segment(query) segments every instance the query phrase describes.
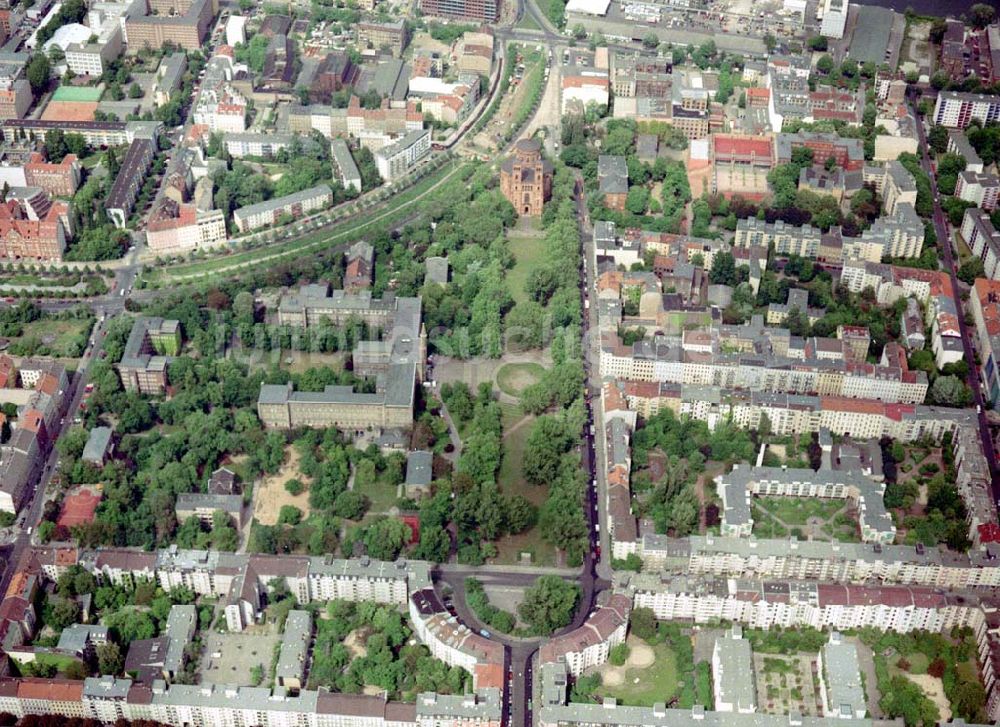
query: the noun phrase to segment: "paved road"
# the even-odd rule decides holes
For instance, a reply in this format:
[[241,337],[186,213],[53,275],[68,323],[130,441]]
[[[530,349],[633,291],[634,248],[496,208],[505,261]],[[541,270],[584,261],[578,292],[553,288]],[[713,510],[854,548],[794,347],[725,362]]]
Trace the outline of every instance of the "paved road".
[[[967,382],[973,393],[973,399],[978,411],[978,420],[983,450],[990,469],[992,490],[995,503],[1000,504],[1000,483],[996,453],[981,392],[979,369],[975,362],[975,357],[972,344],[973,334],[965,322],[965,316],[960,314],[958,318],[965,359],[970,364]],[[916,124],[922,154],[921,165],[931,179],[931,189],[934,199],[934,210],[933,221],[945,270],[950,276],[953,289],[957,296],[959,288],[954,257],[952,235],[941,206],[936,178],[931,165],[923,121]],[[911,92],[909,98],[910,105],[916,119],[916,95]]]

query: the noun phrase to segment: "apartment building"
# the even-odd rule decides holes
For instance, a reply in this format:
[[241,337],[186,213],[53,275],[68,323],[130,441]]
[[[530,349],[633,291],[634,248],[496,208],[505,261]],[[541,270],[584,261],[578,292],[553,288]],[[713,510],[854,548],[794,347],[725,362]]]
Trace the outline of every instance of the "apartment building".
[[63,365],[54,361],[43,359],[23,359],[18,365],[10,356],[0,355],[0,401],[18,405],[18,425],[0,450],[0,510],[12,513],[18,512],[25,495],[39,474],[52,441],[49,433],[58,430],[63,392],[67,389],[68,378]]
[[71,43],[65,50],[65,61],[70,70],[77,74],[97,77],[101,76],[111,63],[121,55],[124,49],[123,27],[119,16],[106,17],[96,29],[92,29],[97,37],[95,42],[77,43]]
[[813,153],[813,163],[823,165],[830,157],[834,158],[837,168],[847,171],[860,171],[864,165],[864,148],[861,140],[841,137],[833,133],[799,131],[795,133],[780,133],[775,136],[775,151],[778,164],[785,164],[791,162],[793,150],[800,148],[809,148]]
[[755,467],[744,465],[735,465],[731,472],[717,476],[715,482],[723,502],[720,531],[723,536],[750,537],[754,523],[751,504],[751,496],[780,497],[798,497],[832,499],[851,499],[856,503],[862,540],[868,542],[890,544],[895,540],[896,528],[883,503],[884,483],[870,477],[870,473],[854,469],[842,470],[823,465],[817,473],[810,469],[789,469],[781,467]]
[[631,597],[621,593],[614,593],[606,603],[597,607],[580,627],[560,636],[555,637],[545,642],[540,648],[538,658],[540,664],[555,663],[564,663],[569,674],[576,678],[580,677],[585,670],[604,664],[608,659],[610,650],[617,645],[625,642],[631,605]]
[[1000,192],[1000,179],[993,175],[966,170],[958,175],[955,191],[955,195],[961,200],[974,203],[977,207],[990,212],[996,209]]
[[987,398],[992,402],[995,408],[1000,402],[1000,339],[1000,281],[980,278],[976,280],[969,298],[969,305],[973,315],[978,343],[978,349],[982,358],[980,369]]
[[28,162],[24,166],[25,181],[28,186],[39,187],[51,196],[70,197],[75,193],[80,183],[80,164],[75,154],[68,154],[58,163],[52,163],[45,161],[43,155],[33,151]]
[[280,151],[289,149],[294,143],[296,136],[292,134],[249,132],[231,132],[222,134],[222,142],[230,156],[234,158],[257,157],[267,159],[274,158]]
[[332,139],[331,144],[331,153],[334,163],[334,170],[336,177],[341,183],[345,189],[354,189],[357,193],[362,193],[362,182],[360,174],[346,141],[342,139]]
[[229,84],[222,84],[218,86],[207,86],[202,88],[195,106],[193,115],[195,124],[206,125],[212,132],[228,132],[237,133],[245,131],[247,127],[246,119],[248,111],[248,101],[243,95]]
[[851,292],[860,293],[866,288],[870,288],[874,291],[876,301],[881,305],[891,305],[901,298],[914,297],[924,304],[929,303],[932,297],[951,292],[950,278],[944,272],[927,270],[854,260],[844,262],[840,280]]
[[640,97],[670,99],[673,82],[669,64],[664,59],[654,58],[616,52],[612,57],[610,78],[613,93],[616,98],[635,98]]
[[973,120],[977,120],[983,124],[1000,120],[1000,96],[950,91],[943,91],[938,94],[933,116],[934,124],[959,129],[966,129]]
[[868,164],[863,167],[863,182],[873,184],[877,193],[882,197],[884,210],[889,215],[894,214],[901,203],[915,206],[917,193],[916,183],[912,175],[898,160],[893,160],[880,165],[874,165]]
[[451,666],[458,666],[473,674],[474,689],[503,689],[505,677],[504,669],[505,657],[503,646],[474,632],[449,613],[438,597],[433,588],[428,587],[411,593],[408,600],[408,609],[411,623],[417,636],[429,649],[432,655]]
[[962,237],[973,254],[982,261],[984,268],[984,275],[991,280],[1000,279],[1000,233],[994,227],[987,211],[975,208],[970,208],[965,210],[961,227]]
[[233,212],[233,222],[238,231],[243,232],[276,224],[285,214],[295,219],[314,211],[331,206],[333,199],[332,190],[326,185],[320,185],[315,187],[274,199],[240,208]]
[[125,37],[130,48],[160,49],[167,41],[188,51],[198,51],[206,39],[212,22],[218,11],[216,0],[146,0],[132,6],[125,18]]
[[13,119],[23,119],[30,108],[33,100],[33,96],[30,85],[27,80],[22,78],[16,79],[9,77],[0,78],[0,119],[6,120]]
[[431,146],[429,129],[421,129],[408,132],[397,140],[381,148],[375,152],[375,160],[378,171],[383,180],[389,182],[397,180],[409,172],[420,161],[430,153]]
[[449,18],[453,18],[475,22],[492,23],[496,22],[499,16],[499,2],[495,0],[421,0],[420,5],[422,12],[426,15]]
[[225,244],[227,240],[224,214],[219,210],[200,211],[195,204],[179,203],[169,198],[165,198],[151,213],[147,222],[146,237],[148,248],[157,254],[177,254],[199,249],[206,249]]
[[790,539],[758,539],[693,536],[684,541],[671,540],[662,536],[643,535],[636,549],[649,567],[685,568],[692,575],[710,575],[740,578],[754,572],[757,577],[776,580],[801,579],[847,583],[862,583],[874,578],[889,584],[953,588],[991,588],[1000,583],[1000,570],[992,566],[998,553],[991,544],[966,554],[956,553],[944,549],[898,545],[831,543]]
[[838,632],[831,632],[829,642],[820,650],[817,666],[824,716],[843,719],[861,719],[866,717],[868,711],[856,646],[852,642],[848,641]]
[[966,161],[965,171],[968,171],[980,173],[984,171],[984,166],[982,160],[969,142],[967,137],[963,130],[952,129],[948,131],[948,142],[947,149],[948,153],[958,154]]
[[868,628],[905,633],[921,630],[946,633],[956,626],[975,626],[983,620],[982,605],[985,601],[972,597],[960,598],[943,594],[931,588],[917,586],[828,584],[812,580],[763,580],[757,577],[727,579],[708,576],[669,576],[665,574],[644,573],[628,576],[623,588],[633,596],[633,608],[650,608],[659,620],[692,621],[696,624],[730,622],[756,629],[808,627],[834,631]]
[[51,202],[43,191],[29,199],[13,197],[0,204],[0,256],[5,258],[50,261],[56,262],[61,261],[69,238],[68,228],[69,204],[59,201]]
[[822,8],[820,34],[826,37],[837,39],[843,38],[849,10],[849,0],[825,0],[821,4]]
[[131,143],[122,161],[121,166],[106,200],[105,207],[108,215],[119,229],[124,229],[134,207],[135,202],[146,180],[148,171],[156,154],[156,138],[135,138]]
[[387,49],[396,57],[401,56],[408,40],[405,22],[401,19],[391,22],[362,21],[355,26],[359,45],[377,50]]
[[722,636],[716,637],[712,653],[711,663],[715,708],[716,712],[746,714],[755,714],[758,708],[757,702],[755,672],[752,649],[749,641],[743,638],[741,629],[738,625],[732,627]]
[[300,690],[304,687],[310,648],[313,634],[312,614],[308,611],[300,610],[291,610],[286,617],[284,631],[280,642],[278,659],[274,669],[274,677],[276,685],[292,691]]
[[171,358],[179,353],[182,341],[179,321],[143,316],[136,318],[126,344],[122,359],[116,366],[124,388],[128,391],[136,391],[143,394],[156,395],[164,393],[168,382],[167,369]]
[[43,140],[46,132],[59,129],[65,133],[81,134],[89,146],[118,146],[131,143],[135,139],[141,137],[154,138],[162,125],[158,122],[134,121],[127,122],[111,121],[74,121],[8,118],[0,123],[4,140],[10,142],[17,141],[19,137],[39,141]]
[[88,718],[110,723],[118,720],[151,721],[166,724],[253,724],[262,727],[286,727],[291,724],[327,727],[496,727],[500,725],[501,693],[496,689],[456,696],[421,693],[415,704],[387,701],[385,697],[304,690],[294,694],[283,688],[217,685],[141,684],[128,679],[105,676],[76,681],[66,679],[0,678],[0,709],[19,718],[29,715],[55,715],[73,718]]

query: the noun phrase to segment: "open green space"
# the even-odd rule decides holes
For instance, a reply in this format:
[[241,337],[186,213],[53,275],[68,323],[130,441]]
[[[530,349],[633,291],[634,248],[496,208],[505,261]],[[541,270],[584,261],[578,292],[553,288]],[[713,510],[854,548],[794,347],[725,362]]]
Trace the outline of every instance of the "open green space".
[[822,520],[829,520],[840,510],[845,506],[845,501],[834,499],[806,498],[801,497],[773,497],[757,499],[759,506],[787,525],[806,525],[810,518],[816,518]]
[[515,266],[507,272],[506,277],[509,290],[515,303],[527,302],[529,298],[526,289],[526,284],[531,271],[541,265],[544,241],[539,237],[531,236],[519,236],[515,230],[508,235],[508,246],[515,258]]
[[8,353],[19,356],[50,355],[55,357],[74,358],[80,356],[85,346],[93,321],[90,317],[85,319],[45,319],[34,321],[29,325],[25,326],[21,335],[9,339]]
[[383,476],[372,482],[355,482],[354,491],[365,496],[370,502],[369,514],[374,515],[385,513],[396,504],[398,497],[398,487],[390,482]]
[[541,30],[541,28],[535,19],[528,13],[524,13],[522,19],[517,23],[517,27],[520,28],[530,30]]
[[[502,492],[507,495],[521,495],[540,507],[548,497],[548,488],[531,484],[524,477],[522,467],[526,445],[534,417],[530,417],[519,426],[515,426],[525,418],[519,407],[500,403],[502,412],[503,440],[503,456],[498,476],[498,483]],[[556,551],[554,546],[542,538],[538,525],[522,533],[501,537],[496,543],[498,552],[497,561],[501,563],[519,562],[521,552],[531,553],[533,565],[545,566],[555,565]]]
[[406,216],[403,212],[434,186],[461,174],[470,167],[464,164],[446,164],[429,174],[403,192],[394,195],[392,206],[378,214],[364,214],[356,215],[333,231],[326,229],[297,237],[286,242],[206,260],[175,266],[166,270],[169,278],[180,279],[211,275],[228,269],[260,263],[277,264],[283,256],[299,257],[303,254],[339,243],[353,242],[358,238],[385,226],[387,220],[402,219]]
[[648,667],[626,668],[623,683],[617,686],[602,685],[599,690],[602,696],[615,698],[622,705],[650,707],[659,702],[669,703],[679,692],[679,681],[676,655],[671,647],[665,643],[659,643],[651,646],[654,653],[654,663]]
[[546,369],[538,363],[525,362],[523,363],[509,363],[502,366],[497,373],[497,383],[500,389],[507,395],[517,397],[527,387],[541,380]]

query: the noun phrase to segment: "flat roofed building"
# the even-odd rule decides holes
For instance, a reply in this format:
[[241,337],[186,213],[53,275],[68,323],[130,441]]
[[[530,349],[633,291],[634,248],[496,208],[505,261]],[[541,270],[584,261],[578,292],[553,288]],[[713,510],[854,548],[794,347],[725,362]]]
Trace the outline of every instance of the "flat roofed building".
[[825,716],[843,719],[864,719],[867,715],[867,707],[856,646],[847,640],[838,632],[832,632],[828,641],[820,651],[818,661],[818,676],[820,683],[820,691]]
[[499,0],[420,0],[420,8],[425,15],[491,23],[496,22],[499,16]]
[[179,353],[182,341],[179,321],[152,317],[140,317],[136,319],[126,343],[124,354],[117,368],[124,387],[127,391],[135,391],[145,394],[160,394],[164,392],[167,384],[167,366],[171,358]]
[[749,642],[742,637],[742,630],[740,626],[734,626],[723,636],[717,637],[714,644],[711,662],[716,710],[720,712],[733,712],[747,714],[755,713],[758,709],[754,674],[753,653]]
[[233,212],[233,221],[238,230],[242,232],[275,224],[284,214],[296,218],[313,211],[328,207],[333,201],[332,191],[328,185],[320,185],[315,187],[278,198],[240,208]]
[[146,180],[148,171],[156,154],[156,141],[148,138],[137,138],[132,141],[122,161],[121,166],[109,193],[105,205],[107,211],[116,226],[123,229],[132,211],[138,194]]
[[175,506],[175,512],[179,522],[183,522],[192,517],[196,517],[205,525],[211,527],[213,522],[216,511],[220,511],[231,517],[238,531],[243,525],[243,499],[241,494],[182,493],[177,495]]
[[302,610],[293,610],[288,613],[279,649],[279,653],[274,676],[277,685],[293,691],[301,690],[305,683],[310,648],[312,640],[312,617],[310,612]]

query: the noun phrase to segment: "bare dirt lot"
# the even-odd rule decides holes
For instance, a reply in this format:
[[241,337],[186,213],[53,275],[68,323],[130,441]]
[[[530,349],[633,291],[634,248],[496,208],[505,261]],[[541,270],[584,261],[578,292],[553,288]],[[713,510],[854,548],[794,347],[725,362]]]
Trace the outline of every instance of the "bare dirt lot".
[[273,632],[273,627],[269,625],[251,627],[242,633],[231,633],[221,634],[210,632],[205,634],[205,647],[200,674],[203,684],[247,685],[253,683],[252,672],[256,666],[263,670],[266,684],[275,646],[280,642],[280,636]]
[[254,518],[264,525],[273,525],[277,523],[280,510],[283,505],[293,505],[302,511],[304,520],[310,513],[309,506],[308,485],[302,493],[296,496],[289,494],[285,488],[285,484],[288,480],[299,477],[298,462],[299,456],[297,450],[293,447],[287,447],[286,452],[286,461],[277,474],[264,478],[254,491],[254,498],[253,509]]

